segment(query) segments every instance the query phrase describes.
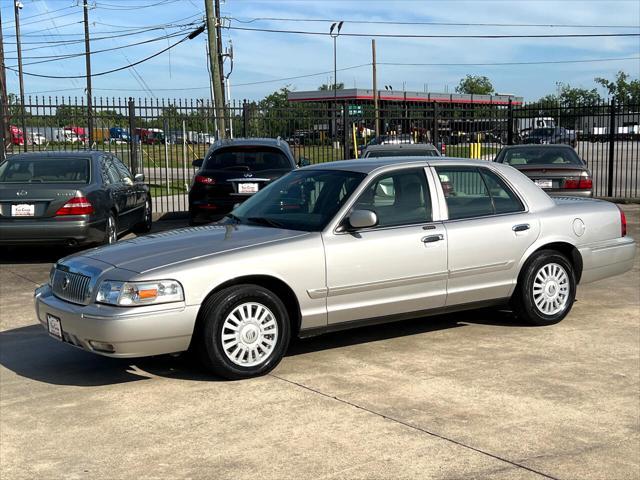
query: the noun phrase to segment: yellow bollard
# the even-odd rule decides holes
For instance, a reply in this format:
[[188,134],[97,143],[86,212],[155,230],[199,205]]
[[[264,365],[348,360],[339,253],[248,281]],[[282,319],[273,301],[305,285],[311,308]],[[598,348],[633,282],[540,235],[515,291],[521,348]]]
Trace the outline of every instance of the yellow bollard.
[[356,132],[356,126],[354,122],[352,125],[353,140],[354,146],[354,153],[355,159],[358,159],[358,148]]
[[475,143],[471,143],[470,146],[470,158],[473,159],[480,159],[481,157],[481,144],[482,143],[479,142]]

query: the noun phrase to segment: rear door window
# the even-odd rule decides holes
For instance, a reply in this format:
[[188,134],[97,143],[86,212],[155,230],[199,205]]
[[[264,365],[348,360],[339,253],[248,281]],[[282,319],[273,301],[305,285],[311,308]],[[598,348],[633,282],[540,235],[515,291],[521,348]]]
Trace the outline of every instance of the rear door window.
[[524,206],[512,190],[494,173],[485,168],[449,167],[437,167],[436,171],[440,180],[448,209],[449,217],[452,220],[523,211]]
[[216,149],[206,160],[204,168],[208,170],[236,170],[255,171],[278,170],[284,169],[291,170],[292,166],[290,161],[287,156],[278,149],[266,147],[233,147],[229,148]]

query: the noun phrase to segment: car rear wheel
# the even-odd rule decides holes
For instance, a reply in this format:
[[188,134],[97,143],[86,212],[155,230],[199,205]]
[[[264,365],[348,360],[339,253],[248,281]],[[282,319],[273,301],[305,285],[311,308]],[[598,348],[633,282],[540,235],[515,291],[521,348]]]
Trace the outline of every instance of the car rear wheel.
[[105,231],[104,244],[112,244],[117,242],[117,220],[114,213],[110,213],[106,220],[105,227]]
[[270,291],[257,285],[237,285],[223,290],[210,297],[202,307],[199,320],[199,329],[196,333],[193,344],[196,353],[204,366],[216,374],[228,379],[241,379],[264,375],[276,367],[282,358],[288,346],[290,333],[288,313],[282,301]]
[[550,325],[560,322],[570,311],[574,302],[576,290],[575,274],[571,263],[560,253],[550,250],[543,250],[534,254],[526,263],[512,301],[515,313],[521,319],[533,325],[540,326]]

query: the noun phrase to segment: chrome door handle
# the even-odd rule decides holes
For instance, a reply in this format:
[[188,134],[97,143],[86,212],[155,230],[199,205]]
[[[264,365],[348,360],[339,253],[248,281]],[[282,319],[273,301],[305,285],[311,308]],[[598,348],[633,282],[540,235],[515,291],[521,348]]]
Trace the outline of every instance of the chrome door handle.
[[432,235],[426,236],[422,238],[422,242],[426,244],[427,243],[431,243],[443,240],[445,235],[439,234],[435,235]]
[[518,232],[525,231],[530,229],[530,225],[528,224],[520,224],[512,226],[512,230],[515,232]]

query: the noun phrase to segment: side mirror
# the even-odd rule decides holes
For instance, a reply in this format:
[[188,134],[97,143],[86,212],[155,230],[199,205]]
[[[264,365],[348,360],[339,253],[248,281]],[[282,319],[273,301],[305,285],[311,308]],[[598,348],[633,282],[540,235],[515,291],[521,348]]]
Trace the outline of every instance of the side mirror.
[[204,159],[200,158],[202,159],[197,159],[192,161],[192,166],[199,168],[202,167],[204,160]]
[[378,222],[377,215],[373,211],[367,210],[354,210],[347,219],[349,227],[353,229],[359,229],[372,227],[376,226]]
[[134,176],[134,181],[137,182],[141,183],[144,182],[145,178],[144,174],[140,173]]
[[300,157],[298,164],[299,167],[303,167],[307,166],[311,164],[309,159],[305,157]]

